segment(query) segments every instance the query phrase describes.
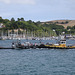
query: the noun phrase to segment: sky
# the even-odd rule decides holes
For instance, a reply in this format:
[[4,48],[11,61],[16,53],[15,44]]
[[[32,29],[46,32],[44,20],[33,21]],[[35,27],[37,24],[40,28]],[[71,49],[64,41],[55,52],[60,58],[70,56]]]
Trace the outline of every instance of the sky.
[[4,19],[11,19],[13,16],[17,21],[17,18],[21,18],[22,16],[27,22],[27,20],[38,21],[44,21],[59,20],[67,20],[65,19],[71,20],[75,20],[75,0],[0,0],[0,16]]

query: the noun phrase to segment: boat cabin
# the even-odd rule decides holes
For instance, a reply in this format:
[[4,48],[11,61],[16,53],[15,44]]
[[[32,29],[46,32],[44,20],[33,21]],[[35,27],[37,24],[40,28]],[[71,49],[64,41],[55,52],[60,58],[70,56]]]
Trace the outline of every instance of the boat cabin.
[[59,44],[65,44],[66,46],[66,40],[61,40],[60,39]]

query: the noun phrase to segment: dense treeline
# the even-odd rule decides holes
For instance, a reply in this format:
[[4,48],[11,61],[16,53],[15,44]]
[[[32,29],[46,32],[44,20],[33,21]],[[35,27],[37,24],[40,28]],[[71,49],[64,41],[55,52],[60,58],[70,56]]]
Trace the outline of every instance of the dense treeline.
[[[65,32],[67,34],[71,33],[74,34],[75,30],[75,26],[71,27],[68,26],[66,30],[63,26],[59,25],[54,24],[56,23],[50,24],[45,24],[47,23],[42,24],[40,21],[36,22],[29,20],[30,21],[25,21],[24,18],[17,18],[17,22],[14,18],[11,18],[11,20],[6,19],[2,19],[2,17],[0,17],[0,23],[4,23],[2,24],[6,26],[2,28],[0,28],[0,30],[2,30],[6,32],[8,30],[12,30],[13,32],[15,28],[15,30],[18,29],[19,31],[19,33],[21,33],[25,31],[27,32],[31,32],[29,33],[33,32],[33,34],[35,34],[37,36],[41,36],[41,37],[45,36],[49,36],[58,35],[62,33],[63,32]],[[21,29],[24,31],[19,30]],[[54,31],[53,32],[53,30],[54,30]]]

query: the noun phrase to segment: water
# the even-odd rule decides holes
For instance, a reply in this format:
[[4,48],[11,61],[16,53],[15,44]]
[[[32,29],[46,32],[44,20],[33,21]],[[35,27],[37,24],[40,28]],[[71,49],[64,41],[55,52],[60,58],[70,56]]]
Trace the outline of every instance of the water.
[[[0,75],[75,75],[75,49],[68,49],[70,50],[62,49],[63,50],[59,49],[28,49],[24,50],[26,49],[20,50],[11,50],[13,49],[7,50],[9,49],[3,50],[4,49],[0,50]],[[11,44],[12,40],[3,40],[5,41],[0,41],[0,46],[2,45],[7,46],[11,46]],[[71,43],[75,43],[75,40],[67,40],[68,44],[69,42]],[[55,42],[54,40],[50,42]],[[45,42],[49,42],[47,41],[42,41]],[[32,41],[30,42],[34,42],[36,41]],[[24,41],[23,39],[22,42]]]

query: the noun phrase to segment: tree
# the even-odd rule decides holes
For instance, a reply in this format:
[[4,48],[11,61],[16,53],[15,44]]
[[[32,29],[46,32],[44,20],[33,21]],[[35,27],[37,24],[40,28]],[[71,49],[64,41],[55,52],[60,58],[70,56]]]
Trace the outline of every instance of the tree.
[[64,22],[61,22],[61,24],[64,24]]
[[17,18],[17,21],[20,21],[20,18]]
[[7,24],[6,23],[10,21],[8,19],[4,19],[3,23]]
[[66,22],[66,24],[70,22],[66,21],[65,24]]
[[2,24],[3,20],[2,17],[0,17],[0,21]]
[[24,18],[21,18],[20,21],[24,21]]
[[42,22],[38,21],[35,23],[39,24]]
[[14,22],[16,20],[13,18],[11,18],[11,22]]
[[72,28],[71,27],[71,26],[67,26],[67,30]]
[[33,22],[30,20],[27,22],[30,24]]
[[75,29],[75,25],[71,28],[74,29]]

